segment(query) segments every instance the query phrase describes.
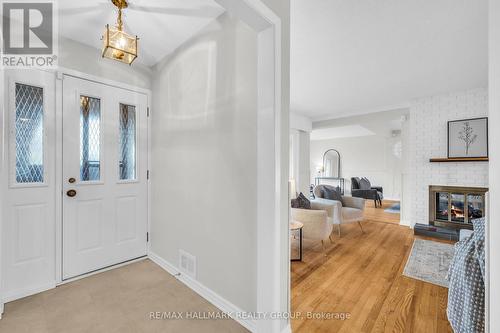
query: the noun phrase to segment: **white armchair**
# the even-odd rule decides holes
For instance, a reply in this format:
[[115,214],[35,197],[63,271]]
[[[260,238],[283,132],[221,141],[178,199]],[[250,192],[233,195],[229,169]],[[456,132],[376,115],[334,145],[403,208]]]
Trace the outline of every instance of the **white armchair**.
[[342,198],[344,205],[339,201],[326,199],[322,198],[322,194],[321,187],[330,185],[319,185],[314,188],[314,193],[316,197],[310,204],[321,204],[324,206],[330,206],[332,211],[331,215],[333,218],[332,223],[338,225],[338,235],[341,236],[341,224],[353,223],[357,222],[363,233],[363,228],[361,222],[364,218],[365,199],[356,197],[346,196],[342,196]]
[[321,241],[324,249],[325,249],[324,241],[328,239],[332,240],[330,236],[333,229],[333,206],[329,203],[311,202],[311,209],[307,209],[291,208],[291,214],[292,220],[300,222],[303,224],[302,234],[304,239],[307,239]]

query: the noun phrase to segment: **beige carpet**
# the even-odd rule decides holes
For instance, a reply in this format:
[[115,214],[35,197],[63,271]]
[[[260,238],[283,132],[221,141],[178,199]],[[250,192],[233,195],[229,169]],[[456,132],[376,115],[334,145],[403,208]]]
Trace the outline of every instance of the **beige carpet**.
[[150,312],[189,311],[203,312],[218,311],[215,307],[149,260],[144,260],[57,287],[51,290],[6,304],[3,317],[0,321],[0,332],[11,333],[25,332],[34,333],[44,333],[101,332],[105,333],[148,332],[246,332],[248,331],[232,319],[219,320],[167,319],[150,319]]

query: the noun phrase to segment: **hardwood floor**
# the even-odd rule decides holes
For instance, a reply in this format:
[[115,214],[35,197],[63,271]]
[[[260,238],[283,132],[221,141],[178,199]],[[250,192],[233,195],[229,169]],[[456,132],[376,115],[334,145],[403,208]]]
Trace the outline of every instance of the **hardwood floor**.
[[[320,242],[311,242],[304,240],[303,262],[292,262],[292,289],[291,294],[292,312],[300,312],[301,316],[292,320],[292,332],[408,332],[436,333],[452,332],[446,316],[447,289],[439,286],[405,277],[402,273],[414,239],[412,229],[399,225],[399,214],[391,214],[383,211],[393,203],[385,202],[383,208],[374,208],[373,203],[367,203],[364,225],[364,234],[356,224],[342,226],[342,238],[338,237],[335,230],[332,244],[327,245],[325,255]],[[308,313],[320,314],[334,316],[334,319],[313,319],[307,318]],[[340,316],[348,316],[348,319],[339,319]]]
[[395,201],[384,200],[383,203],[382,208],[375,208],[374,201],[366,201],[365,216],[366,221],[385,223],[391,223],[399,225],[400,219],[400,214],[390,213],[384,211],[389,208],[399,202]]

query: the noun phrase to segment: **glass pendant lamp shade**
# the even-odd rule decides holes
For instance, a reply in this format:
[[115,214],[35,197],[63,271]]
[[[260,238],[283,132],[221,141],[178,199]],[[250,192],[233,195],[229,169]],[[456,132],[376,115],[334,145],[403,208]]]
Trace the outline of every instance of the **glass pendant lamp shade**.
[[138,37],[130,35],[123,31],[122,9],[129,7],[128,6],[127,0],[111,0],[114,6],[118,7],[117,27],[111,27],[107,24],[102,38],[103,42],[102,56],[111,59],[123,62],[130,65],[137,57],[137,45]]
[[137,43],[138,39],[137,36],[133,36],[126,33],[120,29],[115,27],[110,27],[108,23],[105,29],[103,37],[103,45],[102,56],[107,58],[112,59],[123,62],[130,65],[137,57]]

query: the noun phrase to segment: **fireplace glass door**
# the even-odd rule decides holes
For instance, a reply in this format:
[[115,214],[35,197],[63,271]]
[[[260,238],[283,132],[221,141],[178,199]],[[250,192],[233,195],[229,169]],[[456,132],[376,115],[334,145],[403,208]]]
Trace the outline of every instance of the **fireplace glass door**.
[[484,199],[482,195],[474,194],[469,194],[467,195],[468,219],[469,221],[473,219],[475,219],[480,218],[484,216]]
[[450,206],[451,221],[454,222],[464,223],[465,221],[465,196],[464,194],[452,193],[451,196],[451,208]]
[[440,189],[431,193],[434,197],[433,212],[431,215],[431,221],[441,221],[449,223],[462,224],[470,224],[472,220],[483,217],[485,208],[485,198],[483,193],[472,193],[468,192],[458,193],[458,191],[447,191]]
[[449,193],[447,192],[440,192],[436,193],[436,219],[441,220],[448,221],[449,197]]

